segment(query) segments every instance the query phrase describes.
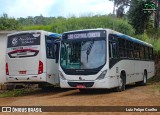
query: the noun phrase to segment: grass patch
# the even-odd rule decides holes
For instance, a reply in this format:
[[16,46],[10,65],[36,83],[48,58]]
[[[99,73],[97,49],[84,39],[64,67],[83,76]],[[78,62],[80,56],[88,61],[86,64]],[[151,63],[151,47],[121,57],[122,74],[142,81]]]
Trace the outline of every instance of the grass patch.
[[147,80],[147,84],[151,85],[158,84],[159,83],[160,85],[160,80],[156,78],[158,77],[154,76],[152,77],[151,78]]
[[155,86],[155,90],[156,89],[160,91],[160,85],[156,85],[158,86]]
[[154,84],[156,82],[155,77],[151,77],[151,78],[147,80],[147,84]]
[[160,91],[160,81],[158,81],[153,78],[152,78],[150,79],[149,79],[147,84],[152,86],[153,89]]
[[154,84],[156,85],[154,87],[155,89],[160,91],[160,81]]
[[37,89],[13,89],[15,90],[7,91],[0,93],[0,98],[7,97],[13,97],[22,96],[30,94],[35,94],[33,93],[40,91]]

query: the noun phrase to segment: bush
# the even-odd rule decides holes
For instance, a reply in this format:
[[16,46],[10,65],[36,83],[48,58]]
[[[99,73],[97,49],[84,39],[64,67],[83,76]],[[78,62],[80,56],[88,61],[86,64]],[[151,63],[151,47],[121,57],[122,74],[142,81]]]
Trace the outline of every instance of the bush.
[[23,25],[22,30],[42,30],[51,31],[51,26],[47,25],[49,26],[38,25],[34,25],[36,26],[24,26]]
[[76,18],[74,17],[68,18],[67,20],[63,20],[59,21],[59,20],[53,24],[52,25],[52,29],[51,31],[55,32],[62,33],[66,31],[76,30],[87,29],[104,28],[108,28],[112,29],[113,27],[113,21],[114,23],[114,30],[115,30],[122,33],[129,35],[133,35],[134,34],[134,30],[131,25],[129,25],[127,21],[120,19],[113,19],[113,17],[109,16],[107,16],[103,15],[105,16],[101,16],[85,17]]

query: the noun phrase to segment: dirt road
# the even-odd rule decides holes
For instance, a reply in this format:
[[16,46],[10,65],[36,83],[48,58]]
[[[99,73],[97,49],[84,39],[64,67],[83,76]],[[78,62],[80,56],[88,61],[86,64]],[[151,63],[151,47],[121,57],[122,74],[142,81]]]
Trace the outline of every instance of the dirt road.
[[122,105],[127,106],[160,106],[160,92],[154,88],[153,89],[153,85],[141,86],[136,87],[135,85],[129,85],[131,86],[127,86],[127,88],[125,91],[121,92],[116,92],[112,90],[93,91],[83,93],[78,90],[68,90],[56,89],[48,92],[40,91],[33,93],[35,94],[30,94],[26,96],[15,97],[1,98],[0,99],[0,106],[88,106],[92,105],[101,106],[111,106],[109,105],[116,106]]
[[[92,91],[83,93],[78,90],[57,89],[47,92],[41,91],[36,92],[33,94],[29,94],[25,96],[13,97],[4,98],[0,98],[0,106],[160,106],[160,91],[156,89],[155,90],[155,85],[140,86],[130,85],[131,86],[127,86],[126,90],[122,92],[116,92],[112,90]],[[149,115],[152,115],[159,114],[159,112],[157,113],[153,112],[151,113],[147,113]],[[93,114],[95,115],[97,113],[91,112],[86,114]],[[81,112],[77,114],[83,115],[84,113]],[[128,112],[126,113],[121,113],[122,115],[126,114],[128,115]],[[75,115],[75,113],[68,113],[66,114],[71,114]],[[136,113],[130,113],[129,111],[129,113],[134,115]],[[62,111],[61,113],[57,113],[60,114],[64,114]],[[118,113],[114,113],[118,115],[120,114]],[[54,113],[50,113],[48,114],[52,114]],[[106,113],[102,113],[100,114],[104,114]],[[147,114],[145,113],[143,113],[143,114]]]

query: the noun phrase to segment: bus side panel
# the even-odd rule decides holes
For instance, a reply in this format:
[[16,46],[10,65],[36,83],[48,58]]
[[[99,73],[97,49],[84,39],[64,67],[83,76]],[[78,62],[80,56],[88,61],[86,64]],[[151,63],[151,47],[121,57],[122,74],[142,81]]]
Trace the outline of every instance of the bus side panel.
[[[147,72],[147,77],[148,79],[154,76],[155,71],[154,68],[154,62],[135,60],[122,60],[120,61],[109,70],[109,75],[107,76],[114,76],[112,77],[120,76],[122,70],[123,72],[123,69],[126,73],[126,84],[129,84],[135,82],[142,81],[143,79],[144,71],[146,68]],[[116,68],[118,68],[118,73],[116,72]]]
[[135,72],[133,77],[132,78],[132,82],[142,81],[143,79],[144,69],[148,67],[149,66],[147,66],[149,62],[146,62],[137,60],[137,62],[135,59]]
[[147,72],[147,79],[148,79],[154,76],[154,62],[146,61],[136,61],[135,64],[136,62],[135,67],[135,77],[132,81],[134,82],[141,81],[143,80],[144,72],[145,69]]
[[155,64],[152,60],[152,62],[148,62],[150,63],[149,68],[148,74],[147,77],[148,79],[154,76],[155,74]]
[[132,82],[132,77],[134,77],[134,70],[135,72],[134,68],[135,70],[134,65],[134,61],[132,60],[127,60],[123,59],[121,60],[114,65],[110,70],[109,74],[111,74],[108,76],[120,76],[121,72],[124,71],[126,72],[126,84],[130,84],[128,83]]

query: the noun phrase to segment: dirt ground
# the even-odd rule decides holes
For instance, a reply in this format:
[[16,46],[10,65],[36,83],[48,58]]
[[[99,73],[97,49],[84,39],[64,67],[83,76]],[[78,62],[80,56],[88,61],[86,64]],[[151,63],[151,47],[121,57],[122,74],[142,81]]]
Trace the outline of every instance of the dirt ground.
[[160,91],[154,88],[156,86],[154,85],[140,86],[130,85],[128,86],[127,86],[126,90],[122,92],[116,92],[112,90],[101,90],[99,91],[95,90],[87,92],[80,92],[79,90],[75,89],[74,90],[62,89],[57,88],[51,91],[40,91],[33,93],[35,94],[30,94],[25,96],[13,97],[4,98],[0,98],[0,106],[160,106]]

